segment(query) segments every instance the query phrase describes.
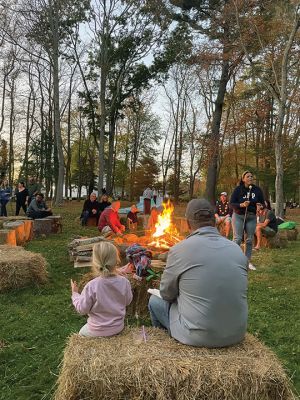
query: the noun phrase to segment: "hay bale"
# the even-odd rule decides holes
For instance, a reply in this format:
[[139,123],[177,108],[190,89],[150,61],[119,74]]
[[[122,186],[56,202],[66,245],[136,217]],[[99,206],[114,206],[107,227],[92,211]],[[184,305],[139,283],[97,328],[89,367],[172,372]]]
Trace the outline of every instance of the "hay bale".
[[286,248],[288,243],[287,244],[287,240],[283,238],[277,233],[275,236],[271,237],[267,237],[263,235],[262,234],[261,243],[261,247],[264,247],[272,249],[277,248]]
[[46,261],[41,255],[31,252],[25,250],[21,247],[17,247],[6,245],[0,245],[0,292],[10,289],[14,289],[27,286],[33,283],[45,283],[47,280]]
[[230,400],[234,399],[255,400],[290,400],[295,399],[290,388],[289,381],[276,356],[253,336],[247,335],[243,343],[229,348],[217,349],[196,348],[183,345],[171,338],[163,331],[153,328],[146,328],[146,342],[144,342],[141,328],[127,329],[119,335],[109,338],[85,338],[75,334],[70,337],[65,352],[56,393],[55,400],[78,400],[82,399],[97,400],[155,400]]
[[149,316],[148,303],[150,295],[147,291],[150,288],[159,288],[160,282],[156,280],[150,280],[148,283],[144,277],[141,281],[134,279],[131,274],[127,274],[126,278],[128,279],[131,285],[133,296],[132,302],[130,304],[127,308],[126,312],[126,316],[130,317],[141,318],[145,318]]
[[280,238],[284,240],[293,241],[297,241],[298,231],[295,227],[294,229],[287,230],[289,229],[283,230],[278,230],[277,236],[278,234]]

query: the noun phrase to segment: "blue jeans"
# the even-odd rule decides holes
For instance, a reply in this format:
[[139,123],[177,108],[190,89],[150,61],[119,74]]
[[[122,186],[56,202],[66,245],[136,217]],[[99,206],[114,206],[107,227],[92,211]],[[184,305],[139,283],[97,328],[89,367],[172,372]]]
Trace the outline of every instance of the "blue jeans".
[[159,328],[168,330],[169,333],[170,331],[169,311],[171,304],[155,295],[151,295],[150,299],[149,300],[148,307],[150,314],[152,325]]
[[[253,239],[256,227],[256,214],[247,214],[245,222],[245,227],[244,224],[244,215],[240,215],[233,212],[232,223],[233,221],[233,241],[239,245],[242,243],[244,232],[246,233],[245,250],[245,254],[248,259],[251,259]],[[243,228],[244,227],[244,231]]]

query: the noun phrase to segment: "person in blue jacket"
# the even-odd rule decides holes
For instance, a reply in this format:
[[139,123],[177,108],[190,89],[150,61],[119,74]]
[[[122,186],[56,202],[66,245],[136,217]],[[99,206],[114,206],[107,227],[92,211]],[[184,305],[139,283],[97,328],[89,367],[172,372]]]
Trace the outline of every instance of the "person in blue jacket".
[[7,211],[6,206],[10,199],[12,194],[12,190],[11,189],[8,185],[8,183],[7,179],[4,179],[1,184],[0,187],[0,216],[7,216]]
[[264,197],[261,189],[253,183],[253,174],[247,170],[243,172],[239,185],[234,190],[231,196],[230,205],[233,210],[232,224],[233,226],[233,241],[239,245],[241,244],[245,233],[246,234],[245,247],[245,254],[249,261],[249,269],[256,269],[250,261],[251,260],[253,239],[256,228],[256,203],[264,203]]

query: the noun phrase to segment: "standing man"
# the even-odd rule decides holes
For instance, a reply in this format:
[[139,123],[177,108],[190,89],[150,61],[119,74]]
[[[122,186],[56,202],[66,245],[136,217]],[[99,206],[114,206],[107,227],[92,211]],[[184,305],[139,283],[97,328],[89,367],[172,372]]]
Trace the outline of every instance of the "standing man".
[[144,228],[146,229],[148,224],[148,220],[151,210],[151,200],[153,196],[153,194],[152,190],[148,187],[144,190],[143,194],[144,208]]
[[225,347],[241,342],[246,334],[248,309],[247,304],[247,269],[248,261],[238,245],[221,236],[215,225],[214,210],[206,199],[193,199],[188,203],[186,211],[187,222],[191,233],[187,238],[174,246],[169,250],[166,267],[161,278],[160,291],[161,298],[155,295],[150,296],[149,307],[152,324],[156,327],[167,329],[171,336],[183,344],[202,347]]
[[231,218],[232,212],[229,206],[229,204],[226,192],[222,192],[220,195],[220,200],[216,202],[215,216],[217,228],[221,228],[222,223],[225,227],[225,234],[226,238],[228,238],[230,233],[231,227]]
[[35,197],[38,192],[39,192],[40,188],[37,182],[36,182],[34,177],[29,177],[28,184],[27,186],[29,198],[28,201],[28,205],[30,205],[30,203]]

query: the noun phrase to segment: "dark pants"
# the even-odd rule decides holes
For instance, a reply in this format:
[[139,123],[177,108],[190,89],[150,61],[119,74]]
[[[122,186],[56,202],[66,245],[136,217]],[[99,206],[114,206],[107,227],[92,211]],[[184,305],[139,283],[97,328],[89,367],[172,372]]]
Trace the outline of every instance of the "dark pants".
[[50,211],[32,211],[28,214],[28,218],[29,217],[33,219],[40,219],[45,218],[52,215],[52,212]]
[[87,210],[85,211],[83,211],[81,215],[81,223],[83,226],[86,225],[89,218],[95,218],[95,223],[96,227],[98,225],[98,221],[100,213],[93,214],[93,213]]
[[17,202],[16,205],[16,216],[18,216],[21,208],[23,209],[25,214],[26,214],[27,209],[27,205],[25,203],[21,204]]
[[7,202],[1,202],[0,205],[0,216],[7,216],[7,211],[6,206]]

